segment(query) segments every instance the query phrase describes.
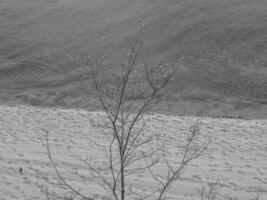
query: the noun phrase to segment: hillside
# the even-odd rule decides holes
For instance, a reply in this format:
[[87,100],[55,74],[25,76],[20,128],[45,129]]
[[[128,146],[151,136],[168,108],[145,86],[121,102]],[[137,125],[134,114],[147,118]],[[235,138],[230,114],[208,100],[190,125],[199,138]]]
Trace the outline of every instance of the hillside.
[[0,98],[4,104],[11,102],[45,106],[49,105],[73,107],[94,107],[91,98],[92,91],[90,81],[84,78],[84,69],[77,64],[71,63],[68,55],[83,57],[87,55],[99,56],[109,55],[110,70],[115,69],[117,64],[121,63],[127,52],[127,46],[123,35],[133,37],[138,35],[138,20],[142,21],[144,36],[148,44],[144,57],[151,61],[159,60],[163,58],[172,61],[182,58],[183,65],[186,70],[179,73],[172,83],[168,98],[157,109],[166,111],[183,112],[194,114],[201,110],[206,110],[206,115],[242,116],[252,118],[267,118],[267,2],[263,0],[248,1],[238,0],[171,0],[165,1],[157,0],[22,0],[0,0]]
[[[17,199],[23,200],[40,199],[46,199],[44,193],[40,193],[36,183],[36,177],[46,176],[45,180],[39,179],[39,184],[48,186],[50,191],[62,192],[61,187],[55,184],[51,185],[46,181],[55,182],[55,175],[47,155],[44,128],[49,131],[49,138],[52,154],[61,172],[67,181],[84,193],[94,195],[107,194],[92,178],[86,166],[72,155],[91,157],[101,159],[105,156],[102,145],[107,145],[107,139],[110,132],[101,112],[90,112],[82,110],[66,109],[49,109],[21,106],[0,106],[0,187],[0,195],[2,200]],[[218,119],[201,118],[200,123],[201,136],[210,137],[212,141],[206,154],[191,163],[186,169],[180,181],[174,184],[169,193],[173,198],[181,200],[191,200],[200,199],[196,189],[201,188],[197,177],[201,176],[204,181],[213,181],[219,178],[225,183],[225,187],[220,193],[226,197],[230,197],[234,199],[251,200],[257,191],[261,191],[262,195],[260,199],[264,200],[267,196],[266,186],[267,182],[266,154],[267,126],[267,120]],[[181,145],[183,146],[189,129],[198,119],[194,117],[188,117],[165,115],[154,113],[145,116],[146,123],[145,134],[160,134],[165,135],[165,140],[168,145],[168,153],[167,158],[173,165],[181,155]],[[146,172],[127,176],[127,183],[132,184],[133,189],[141,194],[155,189],[156,183]],[[162,168],[160,163],[158,170],[163,175],[166,169]],[[85,175],[78,177],[74,173],[78,172]],[[20,168],[24,169],[20,174]]]

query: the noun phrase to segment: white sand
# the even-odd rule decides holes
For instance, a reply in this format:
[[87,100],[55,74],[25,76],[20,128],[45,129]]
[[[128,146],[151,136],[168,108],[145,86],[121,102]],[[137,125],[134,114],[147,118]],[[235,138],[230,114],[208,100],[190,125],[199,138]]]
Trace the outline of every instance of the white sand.
[[[0,200],[12,199],[29,200],[46,199],[37,186],[29,181],[34,181],[40,171],[53,181],[55,173],[48,159],[45,143],[45,134],[41,128],[46,128],[50,133],[51,152],[64,176],[77,188],[81,188],[85,194],[102,193],[103,189],[92,181],[85,178],[81,179],[69,173],[70,170],[76,168],[80,170],[86,175],[85,167],[71,156],[70,149],[77,154],[88,154],[101,157],[101,152],[97,147],[96,143],[103,144],[106,140],[108,131],[105,127],[105,123],[102,119],[100,112],[93,112],[57,109],[53,108],[49,109],[21,106],[0,106]],[[182,180],[176,183],[169,194],[177,199],[194,199],[199,184],[194,177],[200,175],[204,179],[208,177],[227,179],[226,188],[221,191],[223,195],[228,195],[242,200],[251,199],[255,194],[255,190],[263,190],[262,200],[267,199],[267,120],[214,119],[204,117],[201,121],[201,133],[210,136],[213,142],[210,146],[208,154],[194,161],[186,170]],[[167,135],[167,142],[170,153],[169,159],[174,162],[179,154],[176,148],[182,142],[181,137],[187,133],[190,126],[197,120],[193,117],[179,117],[156,114],[147,115],[147,132],[152,133],[163,133]],[[135,186],[153,188],[155,183],[147,173],[129,177],[129,182]],[[20,166],[23,170],[22,175],[19,171]],[[56,186],[50,187],[57,191]]]

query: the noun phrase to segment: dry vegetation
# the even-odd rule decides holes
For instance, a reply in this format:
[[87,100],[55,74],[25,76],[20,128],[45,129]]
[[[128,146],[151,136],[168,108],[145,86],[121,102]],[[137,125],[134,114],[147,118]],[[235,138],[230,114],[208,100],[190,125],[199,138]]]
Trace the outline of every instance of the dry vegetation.
[[[267,117],[266,47],[265,20],[267,5],[264,1],[258,0],[252,4],[248,1],[216,0],[163,1],[120,0],[78,1],[68,0],[33,1],[27,0],[2,0],[0,4],[0,37],[3,41],[0,46],[0,106],[0,164],[0,200],[16,199],[81,200],[113,199],[118,200],[132,199],[137,200],[151,199],[164,200],[174,199],[193,200],[245,200],[258,200],[267,198],[267,170],[266,143],[267,121],[254,119]],[[180,116],[160,114],[154,110],[197,115],[211,115],[219,118]],[[55,108],[60,105],[98,110],[104,111],[95,111]],[[15,104],[25,103],[37,106],[56,106],[51,108],[11,105],[15,100]],[[140,32],[130,23],[142,19]],[[125,37],[126,43],[120,40],[122,33],[130,35]],[[83,56],[85,51],[94,56],[76,57],[75,55]],[[107,53],[109,58],[99,56]],[[255,118],[249,121],[243,117]],[[125,63],[121,62],[121,58],[126,58]]]

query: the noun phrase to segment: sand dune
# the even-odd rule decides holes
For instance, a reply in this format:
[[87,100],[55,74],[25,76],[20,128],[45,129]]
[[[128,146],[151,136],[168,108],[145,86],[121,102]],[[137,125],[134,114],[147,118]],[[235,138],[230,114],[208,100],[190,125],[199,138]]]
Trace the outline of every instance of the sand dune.
[[[51,108],[47,109],[43,108],[20,106],[0,106],[0,200],[18,199],[22,200],[45,199],[44,195],[40,193],[39,188],[33,183],[40,172],[50,180],[54,180],[55,173],[49,162],[45,146],[45,134],[41,129],[46,128],[50,133],[51,152],[63,174],[69,182],[87,194],[102,194],[104,190],[93,181],[85,178],[87,173],[85,166],[73,158],[71,152],[78,154],[86,153],[101,158],[101,151],[97,149],[97,144],[105,144],[108,133],[105,122],[102,117],[104,113],[78,110]],[[183,175],[182,180],[176,183],[170,190],[170,195],[176,199],[197,199],[197,190],[200,186],[195,177],[201,176],[203,180],[214,179],[219,177],[223,180],[227,180],[225,187],[222,191],[222,195],[235,197],[242,200],[251,199],[257,190],[263,191],[262,199],[267,199],[267,120],[259,120],[223,119],[201,118],[201,134],[211,137],[212,141],[207,154],[190,164]],[[197,119],[196,117],[174,116],[152,113],[146,116],[147,123],[146,132],[155,134],[160,133],[166,135],[166,143],[171,151],[168,157],[173,163],[177,158],[180,152],[176,150],[183,140],[183,136],[187,133],[189,128]],[[128,181],[136,187],[141,186],[148,190],[154,187],[155,183],[146,173],[129,177]],[[85,174],[84,178],[79,178],[68,173],[76,168]],[[49,187],[57,191],[61,189],[50,185]]]
[[87,97],[83,94],[91,94],[92,89],[89,81],[84,79],[84,68],[77,63],[71,62],[68,56],[85,58],[85,56],[109,56],[108,70],[115,71],[124,59],[128,51],[128,46],[123,36],[135,37],[139,36],[138,20],[142,21],[145,39],[147,43],[144,59],[154,61],[164,59],[175,63],[173,67],[177,68],[176,59],[183,58],[183,65],[187,71],[178,73],[171,85],[167,102],[173,104],[171,110],[177,109],[177,113],[183,113],[176,107],[181,107],[178,103],[184,101],[192,107],[197,107],[197,111],[189,110],[190,113],[197,112],[203,108],[208,111],[207,116],[223,115],[234,116],[240,115],[246,118],[266,118],[267,114],[267,75],[266,71],[267,61],[266,57],[267,51],[267,25],[266,21],[267,5],[266,0],[245,1],[241,0],[171,0],[165,1],[157,0],[31,0],[1,0],[0,5],[0,99],[6,102],[17,101],[37,106],[42,105],[73,107],[80,108],[95,107],[89,103],[92,96]]

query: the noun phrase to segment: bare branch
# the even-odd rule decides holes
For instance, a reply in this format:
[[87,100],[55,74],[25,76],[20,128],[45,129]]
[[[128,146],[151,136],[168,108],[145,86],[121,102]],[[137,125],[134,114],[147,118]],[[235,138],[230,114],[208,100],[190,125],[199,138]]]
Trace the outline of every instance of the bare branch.
[[58,177],[63,183],[66,187],[67,187],[72,191],[78,195],[86,200],[95,200],[92,198],[88,197],[84,195],[74,188],[69,184],[67,182],[62,176],[57,167],[53,159],[50,151],[49,140],[49,132],[45,129],[42,130],[46,133],[46,145],[49,158],[50,161]]

